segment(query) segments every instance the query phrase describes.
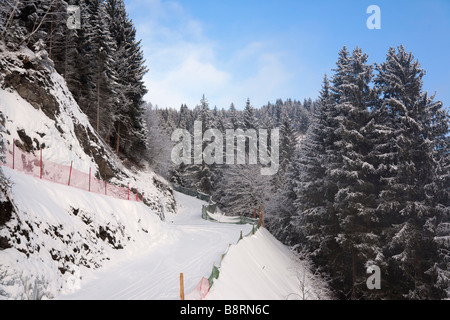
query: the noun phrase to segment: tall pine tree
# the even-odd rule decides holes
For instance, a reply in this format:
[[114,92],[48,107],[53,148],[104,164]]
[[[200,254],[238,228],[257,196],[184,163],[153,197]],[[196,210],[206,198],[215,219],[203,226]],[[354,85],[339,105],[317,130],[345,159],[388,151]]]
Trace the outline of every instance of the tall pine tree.
[[439,216],[438,213],[445,204],[439,204],[439,193],[435,195],[429,192],[435,183],[440,183],[439,162],[445,159],[445,152],[440,149],[445,143],[445,136],[448,132],[448,118],[443,117],[442,104],[436,103],[424,92],[422,79],[425,73],[411,53],[407,53],[404,47],[400,46],[397,50],[390,48],[385,62],[377,66],[378,74],[374,81],[382,102],[377,112],[379,122],[385,126],[380,132],[381,150],[377,157],[381,158],[379,169],[380,180],[383,184],[378,207],[383,216],[385,227],[385,236],[387,240],[384,246],[384,253],[388,260],[388,283],[393,293],[393,298],[409,298],[418,299],[441,298],[444,292],[435,285],[438,276],[435,267],[438,257],[437,243],[434,239],[436,230],[434,226]]

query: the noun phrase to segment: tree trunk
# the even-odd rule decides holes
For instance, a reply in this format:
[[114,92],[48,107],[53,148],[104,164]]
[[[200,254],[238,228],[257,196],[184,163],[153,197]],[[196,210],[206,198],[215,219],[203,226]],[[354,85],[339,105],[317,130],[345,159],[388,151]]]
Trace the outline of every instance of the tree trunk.
[[52,55],[53,39],[53,27],[54,17],[52,7],[52,3],[50,6],[51,15],[50,28],[49,37],[50,35],[49,42],[49,59],[52,59]]
[[118,123],[118,128],[116,142],[116,154],[119,155],[120,138],[120,120]]
[[97,81],[97,133],[99,136],[100,116],[100,78],[101,68],[100,64],[101,62],[100,55],[99,53],[98,62]]

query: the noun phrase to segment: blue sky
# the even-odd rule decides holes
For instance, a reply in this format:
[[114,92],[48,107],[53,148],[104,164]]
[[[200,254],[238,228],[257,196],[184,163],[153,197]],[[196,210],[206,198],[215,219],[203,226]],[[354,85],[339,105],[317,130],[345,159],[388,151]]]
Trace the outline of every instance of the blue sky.
[[[424,79],[424,89],[432,93],[448,107],[450,103],[450,0],[433,0],[429,1],[401,0],[382,1],[378,0],[328,0],[312,1],[288,0],[125,0],[128,13],[135,23],[138,38],[142,40],[143,50],[150,70],[145,79],[149,92],[146,99],[154,105],[177,108],[184,102],[190,107],[197,105],[204,93],[211,107],[228,108],[232,102],[239,108],[243,108],[248,97],[256,108],[280,98],[304,99],[317,97],[325,73],[331,74],[336,62],[339,50],[345,45],[351,50],[357,45],[369,55],[369,62],[383,62],[389,47],[402,44],[415,55],[427,73]],[[368,5],[378,5],[381,10],[381,30],[369,30],[365,24],[370,15],[366,13]]]

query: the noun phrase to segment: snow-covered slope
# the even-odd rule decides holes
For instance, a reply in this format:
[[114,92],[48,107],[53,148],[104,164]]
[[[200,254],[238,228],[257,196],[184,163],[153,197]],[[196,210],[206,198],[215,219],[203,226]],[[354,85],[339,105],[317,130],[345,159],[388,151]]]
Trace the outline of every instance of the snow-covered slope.
[[[1,169],[8,180],[0,185],[0,299],[51,299],[58,298],[79,299],[179,299],[178,274],[184,272],[186,293],[193,289],[201,278],[209,276],[213,263],[220,266],[222,254],[231,246],[209,298],[240,299],[255,299],[260,297],[282,299],[299,291],[287,248],[278,243],[265,231],[261,231],[254,237],[248,238],[235,245],[241,231],[248,235],[252,226],[225,224],[201,220],[201,207],[204,203],[196,199],[176,193],[178,208],[173,193],[166,181],[151,171],[125,167],[97,135],[69,92],[63,78],[50,66],[39,62],[31,51],[9,52],[0,47],[0,132],[8,147],[14,139],[16,148],[38,155],[41,148],[45,159],[64,165],[73,164],[74,169],[102,177],[107,175],[111,183],[137,188],[144,197],[144,203],[115,199],[32,177],[5,167]],[[307,268],[301,268],[302,272],[311,276]],[[240,292],[237,288],[244,285],[248,288]]]
[[92,195],[82,191],[30,178],[3,168],[9,178],[9,186],[2,184],[0,190],[0,298],[53,298],[61,289],[66,290],[67,279],[77,279],[77,268],[96,268],[103,265],[110,257],[113,252],[129,253],[134,243],[143,243],[144,248],[157,240],[156,230],[166,214],[174,213],[175,202],[171,188],[166,181],[151,170],[140,170],[134,167],[125,167],[120,160],[98,136],[70,93],[63,78],[49,65],[39,61],[32,51],[26,49],[16,52],[7,51],[0,43],[0,134],[7,147],[11,149],[14,139],[16,148],[38,156],[42,147],[43,159],[67,166],[73,161],[73,168],[86,173],[91,169],[94,177],[108,177],[109,183],[137,189],[143,197],[145,205]]
[[55,298],[61,290],[65,292],[75,288],[85,270],[100,267],[111,259],[115,261],[140,253],[164,239],[163,224],[156,213],[142,203],[116,199],[37,179],[7,168],[4,168],[5,175],[13,182],[10,196],[14,199],[16,213],[6,227],[0,230],[0,236],[10,236],[9,241],[11,247],[0,252],[0,298],[15,299],[30,299]]
[[252,236],[243,238],[237,245],[230,247],[221,265],[219,278],[215,280],[213,285],[206,299],[211,300],[283,300],[287,299],[298,300],[306,300],[329,299],[328,291],[325,284],[312,274],[308,266],[300,260],[285,246],[273,237],[268,230],[261,228]]
[[93,176],[102,177],[107,176],[110,182],[139,190],[144,196],[144,201],[161,216],[166,212],[173,212],[175,204],[170,187],[164,179],[153,173],[151,169],[141,170],[126,168],[114,153],[104,144],[90,124],[87,117],[80,109],[67,87],[65,80],[51,67],[38,62],[29,62],[25,64],[23,60],[36,61],[36,57],[32,51],[24,49],[19,52],[10,52],[0,48],[0,121],[6,129],[1,133],[7,144],[11,146],[14,138],[17,146],[26,151],[37,154],[42,146],[44,159],[61,164],[69,165],[73,160],[73,168],[88,173],[91,167]]
[[[201,208],[205,202],[176,192],[177,214],[167,214],[166,221],[161,221],[153,211],[141,203],[115,199],[38,179],[7,168],[4,173],[14,182],[11,188],[11,196],[15,201],[17,215],[12,218],[11,225],[15,226],[16,237],[12,239],[13,248],[0,251],[0,299],[179,299],[179,274],[184,272],[186,295],[194,288],[202,277],[209,277],[213,263],[221,268],[207,299],[310,299],[327,298],[323,285],[311,273],[308,267],[292,257],[289,249],[279,242],[265,229],[260,230],[253,236],[247,237],[237,243],[240,233],[247,234],[253,229],[250,225],[225,224],[203,220],[201,216]],[[1,229],[0,236],[5,235],[5,229]],[[221,262],[221,255],[226,252],[225,258]]]
[[175,197],[177,201],[177,214],[169,214],[163,224],[166,235],[157,245],[152,246],[135,256],[130,256],[116,263],[112,263],[99,270],[94,270],[85,273],[85,277],[81,282],[80,289],[70,294],[62,294],[59,299],[108,299],[175,300],[180,299],[180,290],[179,281],[180,273],[184,273],[184,284],[186,297],[203,277],[208,277],[211,272],[212,266],[220,264],[221,256],[227,249],[229,245],[236,243],[241,231],[248,233],[251,229],[250,225],[221,224],[203,220],[201,216],[201,207],[206,203],[198,199],[175,192]]

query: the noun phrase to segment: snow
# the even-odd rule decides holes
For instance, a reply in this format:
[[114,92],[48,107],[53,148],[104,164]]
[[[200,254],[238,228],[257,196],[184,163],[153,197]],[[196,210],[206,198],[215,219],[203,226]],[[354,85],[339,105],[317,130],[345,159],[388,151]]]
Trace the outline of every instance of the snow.
[[[51,84],[47,88],[59,105],[59,110],[56,114],[54,119],[49,118],[42,110],[35,108],[14,90],[0,88],[0,114],[4,119],[5,130],[1,133],[7,144],[12,145],[13,139],[21,141],[18,131],[24,130],[26,135],[33,141],[34,154],[39,156],[39,146],[43,146],[43,159],[62,165],[70,166],[73,160],[73,168],[87,174],[92,170],[92,176],[96,176],[99,171],[98,165],[92,156],[85,152],[85,146],[79,141],[75,132],[75,125],[96,138],[96,133],[90,124],[87,116],[83,113],[70,92],[64,79],[52,68],[48,77]],[[137,189],[139,193],[143,194],[149,205],[161,216],[172,210],[174,199],[166,189],[156,185],[169,186],[166,180],[156,174],[148,167],[140,171],[126,168],[111,149],[101,143],[101,139],[97,137],[98,143],[90,140],[90,146],[97,148],[91,152],[98,153],[100,149],[104,152],[101,156],[113,167],[116,177],[112,178],[109,182],[125,187],[129,184],[130,189]],[[26,73],[25,69],[16,66],[16,71]],[[17,59],[16,54],[9,53],[11,60]],[[32,58],[34,53],[26,51]]]
[[268,300],[303,299],[307,300],[316,299],[327,299],[326,295],[321,293],[322,289],[308,269],[292,253],[289,249],[277,240],[265,228],[260,228],[253,236],[244,238],[236,245],[231,247],[223,260],[220,270],[220,277],[216,279],[207,297],[210,300]]
[[[121,200],[38,179],[4,167],[3,171],[11,183],[10,197],[14,206],[12,217],[0,230],[0,237],[7,238],[12,248],[0,251],[0,299],[179,299],[179,275],[183,272],[186,295],[204,278],[209,278],[213,265],[220,266],[221,275],[214,283],[209,299],[220,297],[253,299],[260,298],[263,289],[267,297],[282,299],[294,297],[298,286],[295,276],[298,265],[289,255],[289,250],[278,242],[265,230],[259,231],[254,237],[246,238],[237,244],[241,232],[245,235],[250,233],[252,225],[235,225],[236,220],[220,213],[211,215],[217,222],[202,220],[202,207],[206,202],[175,192],[159,189],[158,184],[168,185],[166,181],[149,169],[135,171],[125,168],[111,151],[106,150],[104,154],[119,172],[112,182],[136,188],[150,202],[150,206],[131,201]],[[22,128],[33,143],[34,151],[44,144],[43,158],[63,165],[73,164],[73,168],[87,173],[90,167],[94,174],[99,170],[93,158],[86,153],[75,133],[75,125],[79,125],[95,137],[95,132],[69,92],[63,78],[52,71],[50,91],[59,104],[59,110],[54,119],[47,117],[43,111],[35,108],[15,91],[0,89],[0,112],[4,118],[5,130],[1,135],[10,145],[13,139],[20,140],[19,132]],[[171,207],[175,198],[176,210]],[[98,149],[108,149],[98,144]],[[278,270],[278,276],[270,270]],[[26,72],[18,66],[17,71]],[[220,261],[226,251],[225,260]],[[239,286],[246,286],[242,291]]]
[[[81,272],[81,278],[87,270],[105,265],[109,262],[132,257],[166,239],[167,233],[163,224],[156,213],[143,204],[89,193],[78,189],[37,179],[4,167],[4,173],[12,182],[11,194],[16,208],[16,214],[0,232],[0,236],[9,237],[10,233],[15,236],[10,238],[11,248],[0,252],[0,298],[16,299],[55,298],[60,289],[64,292],[75,288],[66,285],[77,280],[76,274]],[[98,236],[100,228],[106,229],[114,239],[114,245]],[[61,276],[58,267],[68,270]],[[28,260],[22,252],[27,252]],[[27,289],[27,285],[34,289]],[[120,245],[123,249],[117,249]]]
[[[166,221],[161,221],[154,212],[141,203],[116,199],[37,179],[5,168],[5,174],[13,181],[12,192],[21,220],[33,228],[30,241],[32,247],[41,247],[27,257],[19,251],[20,245],[16,244],[15,249],[0,250],[0,297],[11,299],[66,299],[124,300],[133,299],[174,300],[179,299],[179,274],[184,273],[185,289],[187,295],[203,277],[209,278],[213,264],[220,267],[220,276],[215,281],[207,299],[285,299],[302,297],[298,274],[299,270],[311,276],[291,255],[289,249],[276,240],[267,230],[261,229],[253,236],[247,237],[237,243],[240,233],[249,234],[252,229],[251,225],[225,224],[203,220],[201,216],[201,207],[207,202],[175,192],[177,214],[167,214]],[[115,235],[124,248],[118,251],[105,241],[95,238],[91,230],[99,225],[117,226],[124,233]],[[78,260],[66,264],[67,273],[61,277],[57,269],[61,266],[54,262],[48,249],[56,249],[65,252],[72,248],[79,248]],[[57,226],[61,239],[52,237],[44,231]],[[83,259],[98,263],[98,268],[87,267],[82,263]],[[82,221],[82,213],[93,220],[89,225]],[[82,247],[85,242],[89,245],[90,252],[83,251]],[[80,212],[76,217],[70,208],[79,208]],[[226,252],[225,258],[221,262],[221,255]],[[308,293],[309,298],[317,297]],[[71,241],[68,249],[66,241]],[[28,242],[23,238],[22,243]]]
[[220,265],[220,258],[230,243],[236,242],[240,235],[240,231],[247,232],[251,231],[251,226],[212,223],[201,219],[201,208],[206,202],[175,192],[175,196],[178,206],[177,214],[170,214],[166,216],[165,229],[165,239],[147,250],[143,250],[139,255],[108,266],[99,270],[86,273],[81,283],[81,289],[71,294],[61,295],[58,299],[83,300],[97,299],[118,300],[138,299],[143,300],[169,300],[180,299],[179,282],[180,273],[183,273],[186,294],[195,287],[202,277],[208,277],[212,269],[213,263]]

